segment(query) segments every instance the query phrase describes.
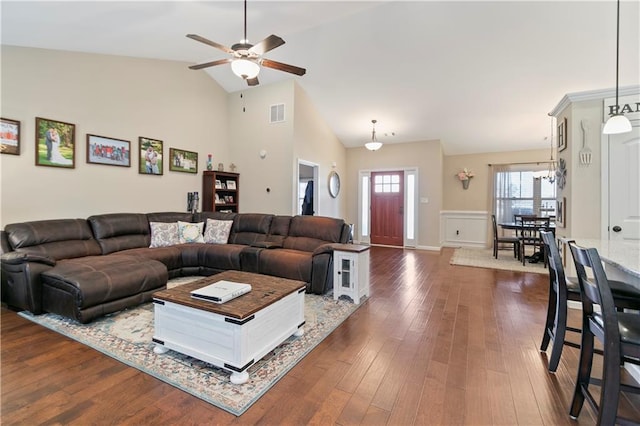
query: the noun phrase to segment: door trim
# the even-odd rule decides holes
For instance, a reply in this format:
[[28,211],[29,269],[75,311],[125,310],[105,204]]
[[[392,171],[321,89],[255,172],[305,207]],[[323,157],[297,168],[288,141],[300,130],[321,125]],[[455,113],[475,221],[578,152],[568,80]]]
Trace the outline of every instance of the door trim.
[[[353,238],[357,237],[357,242],[365,244],[370,244],[370,238],[371,222],[370,218],[371,206],[371,202],[369,194],[364,194],[362,182],[364,177],[368,179],[368,190],[371,191],[371,173],[376,172],[381,172],[402,171],[404,174],[404,205],[403,228],[403,247],[411,247],[416,248],[418,245],[419,225],[420,221],[419,216],[419,193],[420,195],[418,166],[412,167],[396,167],[369,169],[363,169],[358,171],[358,196],[357,200],[358,206],[358,214],[356,224],[356,232]],[[366,229],[369,231],[367,235],[362,236],[363,224],[362,219],[365,208],[368,209]],[[409,175],[413,176],[413,193],[411,195],[408,187]],[[407,226],[407,218],[412,215],[414,222],[412,229]],[[413,239],[408,239],[407,233],[410,228],[413,232]],[[368,202],[366,207],[363,205],[365,200]],[[410,212],[410,207],[413,207]]]

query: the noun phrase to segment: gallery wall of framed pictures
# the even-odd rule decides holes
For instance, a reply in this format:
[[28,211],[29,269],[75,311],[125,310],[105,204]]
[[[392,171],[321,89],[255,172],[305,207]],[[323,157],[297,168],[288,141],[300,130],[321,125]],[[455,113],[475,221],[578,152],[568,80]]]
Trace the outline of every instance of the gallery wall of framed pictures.
[[[76,162],[76,125],[71,123],[47,118],[35,117],[35,166],[41,166],[67,168],[75,168]],[[132,161],[131,141],[124,139],[87,133],[86,138],[86,164],[126,167],[131,167]],[[138,173],[145,175],[163,175],[164,155],[164,141],[143,136],[138,136]],[[4,154],[21,155],[21,121],[7,118],[0,118],[0,153]],[[169,171],[198,174],[198,152],[190,151],[176,148],[169,148],[168,167]]]

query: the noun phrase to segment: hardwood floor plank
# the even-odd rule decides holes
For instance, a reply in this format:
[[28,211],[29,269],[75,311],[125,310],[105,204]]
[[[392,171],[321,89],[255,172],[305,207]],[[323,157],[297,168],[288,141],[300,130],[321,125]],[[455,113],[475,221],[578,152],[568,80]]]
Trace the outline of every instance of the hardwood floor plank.
[[[450,265],[451,248],[438,252],[382,247],[371,247],[371,296],[363,305],[239,418],[150,376],[25,319],[4,307],[0,312],[1,345],[0,350],[0,419],[3,424],[49,424],[72,425],[101,424],[141,425],[146,424],[214,424],[223,425],[272,424],[349,425],[353,424],[422,425],[493,425],[498,424],[595,425],[594,413],[586,405],[577,422],[570,421],[567,408],[572,398],[579,350],[565,346],[557,374],[547,372],[547,354],[538,352],[545,315],[548,286],[547,275],[485,269]],[[620,409],[637,416],[640,408],[639,396],[622,399]],[[568,322],[579,325],[580,313],[570,309]],[[593,373],[602,371],[597,361]]]

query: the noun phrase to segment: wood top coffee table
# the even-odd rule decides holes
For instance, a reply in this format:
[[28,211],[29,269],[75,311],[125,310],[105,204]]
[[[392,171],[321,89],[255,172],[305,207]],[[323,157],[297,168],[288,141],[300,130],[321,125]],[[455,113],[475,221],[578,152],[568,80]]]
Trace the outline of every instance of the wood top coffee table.
[[[161,354],[171,349],[231,371],[230,381],[235,384],[245,383],[248,379],[247,369],[291,335],[300,336],[304,333],[304,297],[306,282],[238,271],[227,271],[194,282],[154,293],[154,341],[156,345],[154,352]],[[252,291],[228,302],[221,304],[199,300],[191,297],[191,291],[221,280],[252,284]]]

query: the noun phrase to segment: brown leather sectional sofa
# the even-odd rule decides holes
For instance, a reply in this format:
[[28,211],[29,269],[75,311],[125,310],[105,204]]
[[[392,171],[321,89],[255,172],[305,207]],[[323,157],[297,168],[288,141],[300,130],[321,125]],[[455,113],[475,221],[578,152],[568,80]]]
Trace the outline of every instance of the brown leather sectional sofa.
[[[86,323],[97,317],[151,300],[154,292],[164,288],[169,278],[193,275],[207,276],[227,270],[240,270],[300,280],[307,282],[307,292],[323,294],[332,288],[332,243],[345,243],[349,240],[350,227],[341,219],[313,216],[281,216],[266,214],[204,212],[192,213],[121,213],[97,215],[84,219],[62,219],[8,224],[2,232],[2,301],[15,308],[27,310],[35,314],[52,312]],[[151,234],[149,222],[206,222],[207,219],[233,220],[227,244],[190,243],[150,248]]]

